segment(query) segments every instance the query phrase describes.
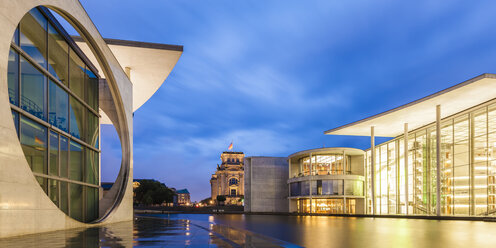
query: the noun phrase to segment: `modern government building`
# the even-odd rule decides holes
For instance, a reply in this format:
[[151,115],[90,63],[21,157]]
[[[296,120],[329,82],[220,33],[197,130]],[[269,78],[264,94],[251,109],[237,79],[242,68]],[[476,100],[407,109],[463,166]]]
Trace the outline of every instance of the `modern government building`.
[[[325,148],[302,151],[290,155],[285,162],[288,167],[287,185],[278,186],[285,190],[277,189],[265,194],[267,198],[275,199],[279,202],[287,201],[291,213],[390,215],[398,215],[466,217],[487,217],[496,216],[496,74],[483,74],[474,78],[418,100],[361,120],[324,132],[329,135],[366,136],[371,137],[371,147],[365,151],[352,148]],[[381,144],[375,144],[375,137],[389,137],[390,140]],[[266,175],[257,173],[258,180],[275,180]],[[281,170],[280,164],[270,166],[275,170]],[[284,212],[284,208],[280,207],[272,212]],[[246,182],[253,180],[248,173]],[[265,212],[264,208],[258,208],[259,212]],[[248,212],[254,207],[248,206]],[[250,194],[257,194],[251,190]]]
[[[17,1],[1,0],[0,5],[0,99],[0,200],[0,238],[17,235],[80,227],[86,227],[128,220],[132,220],[133,144],[133,112],[146,102],[163,83],[182,54],[182,46],[108,39],[103,39],[78,0],[29,0]],[[101,124],[113,124],[121,141],[122,159],[120,171],[111,189],[104,194],[100,184],[100,163],[101,151],[100,128]],[[61,17],[78,32],[78,37],[70,37],[60,23]]]

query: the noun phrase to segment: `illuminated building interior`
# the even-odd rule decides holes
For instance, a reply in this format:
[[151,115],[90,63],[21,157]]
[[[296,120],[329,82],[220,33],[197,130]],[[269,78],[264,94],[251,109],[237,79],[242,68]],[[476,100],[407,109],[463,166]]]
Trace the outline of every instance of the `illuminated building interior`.
[[358,149],[348,148],[323,148],[299,152],[289,156],[290,177],[288,181],[290,194],[289,200],[290,208],[290,212],[326,214],[355,214],[364,212],[364,177],[363,173],[364,151]]
[[[491,92],[496,85],[496,74],[485,74],[416,101],[368,118],[324,132],[325,134],[371,136],[371,148],[365,151],[365,181],[366,213],[380,215],[475,216],[494,216],[496,212],[496,189],[495,185],[496,167],[496,100]],[[391,137],[390,141],[375,145],[375,136]]]

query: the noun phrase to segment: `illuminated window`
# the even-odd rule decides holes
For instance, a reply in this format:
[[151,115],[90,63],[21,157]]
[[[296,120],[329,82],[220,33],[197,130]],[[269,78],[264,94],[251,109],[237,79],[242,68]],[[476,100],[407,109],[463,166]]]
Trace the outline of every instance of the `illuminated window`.
[[238,185],[239,182],[237,178],[232,178],[230,179],[229,180],[229,186],[236,185]]

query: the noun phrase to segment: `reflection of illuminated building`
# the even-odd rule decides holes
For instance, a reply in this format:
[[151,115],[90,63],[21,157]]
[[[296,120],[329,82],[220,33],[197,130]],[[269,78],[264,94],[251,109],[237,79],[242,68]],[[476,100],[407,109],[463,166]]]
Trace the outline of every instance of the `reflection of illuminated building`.
[[[341,135],[371,136],[372,148],[367,150],[365,158],[366,178],[366,213],[373,214],[428,215],[447,216],[494,216],[496,212],[496,102],[494,90],[496,86],[496,74],[484,74],[424,98],[377,115],[340,127],[325,132],[326,134]],[[390,141],[375,146],[375,136],[392,137]]]
[[[133,112],[148,100],[163,82],[182,53],[182,47],[149,43],[103,39],[79,2],[74,0],[61,1],[53,0],[25,0],[21,1],[1,1],[0,6],[0,51],[6,56],[0,60],[1,73],[0,82],[0,112],[4,115],[0,119],[0,146],[2,150],[0,161],[0,237],[2,237],[80,227],[91,227],[97,224],[111,223],[133,219],[132,202]],[[122,156],[121,167],[115,182],[104,195],[101,191],[100,152],[100,124],[110,124],[114,126],[120,140]],[[70,37],[59,22],[63,18],[79,32],[80,37]]]
[[213,201],[216,201],[218,195],[222,195],[226,197],[225,205],[243,205],[244,189],[244,152],[238,152],[226,151],[221,154],[221,166],[217,165],[217,169],[210,180],[211,186],[211,197]]
[[289,203],[290,212],[309,213],[350,214],[360,214],[364,213],[364,197],[363,193],[364,177],[363,175],[364,151],[358,149],[348,148],[321,148],[294,153],[288,157],[289,163],[289,173],[290,177],[288,181],[290,189]]

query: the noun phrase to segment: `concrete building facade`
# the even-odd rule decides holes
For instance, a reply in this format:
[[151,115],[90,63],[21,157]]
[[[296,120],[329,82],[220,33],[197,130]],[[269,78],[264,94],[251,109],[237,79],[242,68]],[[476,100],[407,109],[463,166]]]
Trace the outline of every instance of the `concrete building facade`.
[[288,178],[288,161],[286,157],[247,157],[245,160],[245,165],[244,169],[246,177],[245,178],[245,197],[244,212],[288,212],[288,186],[287,182]]
[[[172,69],[182,53],[182,47],[176,47],[172,54],[165,55],[165,50],[147,43],[122,43],[110,45],[104,40],[78,0],[33,0],[17,1],[1,0],[0,6],[0,96],[0,148],[0,238],[10,236],[80,227],[87,227],[133,219],[132,190],[133,166],[133,112],[150,97],[168,75],[168,70],[151,72],[155,80],[143,81],[141,65],[124,60],[132,53],[137,62],[145,53],[139,53],[144,46],[158,54],[167,57],[167,61],[150,61]],[[108,192],[102,197],[100,183],[100,124],[113,124],[121,141],[122,157],[121,168],[115,182]],[[62,27],[53,13],[57,13],[79,32],[80,42],[88,48],[86,53]]]
[[212,176],[210,181],[211,187],[211,198],[215,203],[217,200],[217,196],[221,195],[226,197],[225,205],[243,205],[244,193],[244,153],[240,152],[226,151],[221,154],[221,165],[217,165],[217,170]]

